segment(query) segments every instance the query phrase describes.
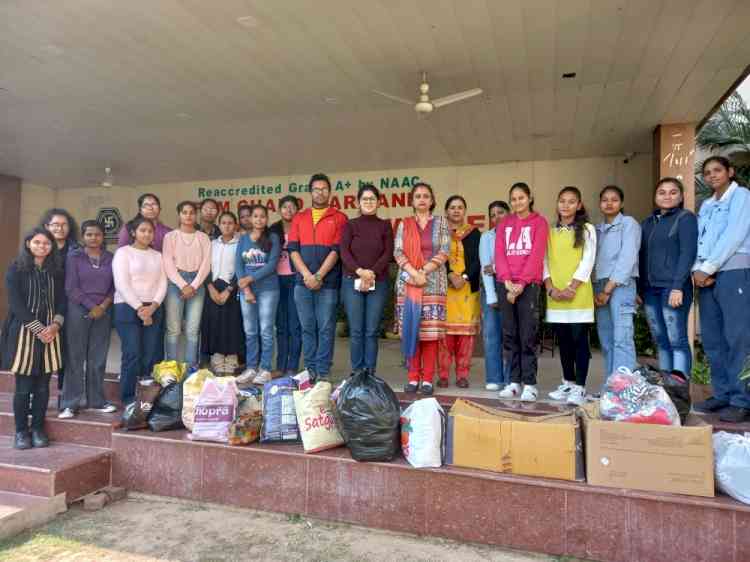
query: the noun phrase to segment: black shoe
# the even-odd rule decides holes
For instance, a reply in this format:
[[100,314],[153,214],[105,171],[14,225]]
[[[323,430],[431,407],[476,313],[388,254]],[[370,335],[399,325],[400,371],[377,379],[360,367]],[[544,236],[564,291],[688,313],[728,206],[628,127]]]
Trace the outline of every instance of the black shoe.
[[422,383],[420,390],[421,394],[425,396],[429,396],[433,395],[434,389],[433,390],[433,385],[429,383]]
[[13,446],[15,449],[24,450],[32,448],[32,441],[30,433],[27,431],[23,431],[15,433],[15,438]]
[[750,420],[750,410],[744,408],[732,406],[728,406],[720,411],[720,421],[730,423],[741,423]]
[[47,436],[43,430],[32,430],[31,440],[34,448],[43,448],[49,446],[49,440]]
[[708,399],[702,402],[695,403],[691,406],[695,411],[703,413],[712,413],[717,412],[729,406],[728,402],[718,399],[714,397],[709,397]]
[[417,383],[409,383],[405,385],[404,390],[405,393],[413,394],[417,392],[418,388],[418,387]]

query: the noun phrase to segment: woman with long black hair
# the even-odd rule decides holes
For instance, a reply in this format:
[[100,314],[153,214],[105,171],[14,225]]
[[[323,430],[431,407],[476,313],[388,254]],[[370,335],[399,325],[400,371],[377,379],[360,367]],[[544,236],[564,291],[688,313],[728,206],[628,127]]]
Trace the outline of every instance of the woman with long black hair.
[[[15,389],[13,401],[15,424],[14,448],[47,447],[48,439],[44,431],[45,415],[49,399],[49,388],[50,376],[62,367],[62,339],[60,334],[66,309],[63,270],[58,249],[52,234],[46,229],[37,227],[25,237],[19,255],[9,266],[5,277],[9,313],[4,323],[0,337],[0,366],[15,374]],[[28,414],[32,414],[31,433],[28,424]]]

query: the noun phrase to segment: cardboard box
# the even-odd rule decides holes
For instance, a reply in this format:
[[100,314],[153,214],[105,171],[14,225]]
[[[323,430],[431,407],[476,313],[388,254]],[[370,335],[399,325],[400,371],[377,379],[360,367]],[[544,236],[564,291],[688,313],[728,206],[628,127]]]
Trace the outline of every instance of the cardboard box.
[[712,441],[713,428],[696,416],[689,416],[686,425],[681,427],[629,423],[604,420],[599,419],[598,404],[590,404],[578,410],[584,424],[586,452],[586,470],[588,483],[594,485],[710,497],[714,497],[714,459]]
[[571,480],[584,480],[582,437],[579,421],[573,413],[557,414],[533,417],[500,411],[458,398],[449,412],[446,451],[446,463],[457,466],[483,469],[497,472]]

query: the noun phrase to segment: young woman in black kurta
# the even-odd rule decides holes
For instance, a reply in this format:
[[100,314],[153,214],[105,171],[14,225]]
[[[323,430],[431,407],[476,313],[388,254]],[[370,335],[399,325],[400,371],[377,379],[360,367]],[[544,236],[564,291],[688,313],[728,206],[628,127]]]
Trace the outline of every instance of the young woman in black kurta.
[[[24,449],[48,446],[48,440],[44,430],[44,420],[49,398],[49,383],[51,374],[60,370],[62,366],[62,340],[60,331],[63,324],[66,305],[64,293],[64,280],[59,255],[52,235],[43,228],[37,228],[25,237],[21,252],[8,268],[5,279],[8,296],[9,313],[3,325],[0,347],[0,365],[15,374],[15,390],[13,403],[16,431],[14,447]],[[28,425],[29,408],[32,415],[31,434]]]

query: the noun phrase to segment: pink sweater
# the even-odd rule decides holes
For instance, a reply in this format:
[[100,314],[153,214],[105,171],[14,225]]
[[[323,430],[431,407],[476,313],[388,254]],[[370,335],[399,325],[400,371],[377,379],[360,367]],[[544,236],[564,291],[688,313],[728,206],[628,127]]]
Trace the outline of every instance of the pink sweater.
[[532,283],[541,283],[543,275],[543,263],[546,250],[549,227],[545,218],[536,212],[532,212],[524,219],[520,219],[514,214],[509,215],[498,224],[496,228],[495,264],[496,278],[499,282],[509,281],[526,285]]
[[198,231],[188,234],[176,229],[171,231],[164,236],[162,252],[165,272],[169,280],[182,290],[187,284],[178,271],[197,272],[195,279],[190,283],[195,290],[199,289],[211,271],[211,241],[205,233]]
[[165,297],[167,289],[167,279],[163,269],[161,254],[153,249],[142,250],[129,246],[123,246],[116,251],[112,264],[115,289],[114,303],[126,303],[136,310],[145,302],[156,302],[161,304]]

